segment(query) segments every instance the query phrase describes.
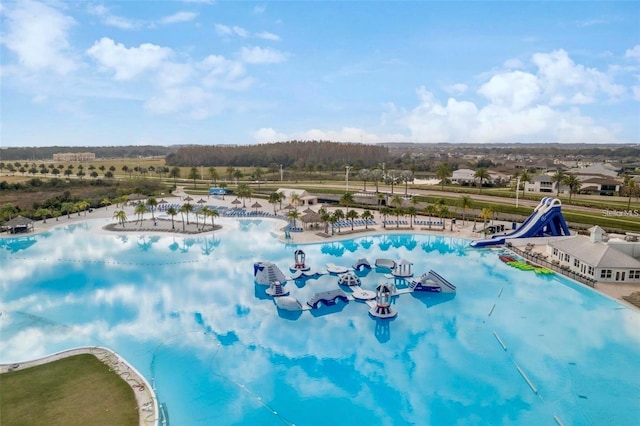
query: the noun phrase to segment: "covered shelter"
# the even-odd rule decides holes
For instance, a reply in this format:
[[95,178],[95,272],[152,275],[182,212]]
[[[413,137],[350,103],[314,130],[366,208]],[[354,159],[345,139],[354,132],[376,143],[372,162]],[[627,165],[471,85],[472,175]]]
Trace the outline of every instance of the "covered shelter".
[[32,232],[34,228],[34,220],[21,216],[17,216],[17,217],[6,222],[3,226],[8,232],[12,234],[21,233]]

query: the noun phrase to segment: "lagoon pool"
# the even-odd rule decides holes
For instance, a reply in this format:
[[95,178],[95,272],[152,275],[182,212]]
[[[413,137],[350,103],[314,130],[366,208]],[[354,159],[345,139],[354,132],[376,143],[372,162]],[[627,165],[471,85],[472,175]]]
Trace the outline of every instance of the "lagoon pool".
[[[500,261],[496,250],[468,248],[468,241],[439,235],[388,234],[303,245],[281,244],[271,231],[280,223],[269,219],[251,220],[219,219],[224,230],[208,236],[113,235],[95,231],[107,222],[99,220],[56,228],[44,234],[1,239],[0,362],[19,362],[76,346],[99,345],[113,349],[135,366],[156,388],[158,398],[167,408],[172,425],[315,425],[340,424],[409,425],[496,424],[635,425],[640,417],[640,313],[577,283],[557,275],[543,276],[515,269]],[[365,304],[352,302],[292,316],[279,311],[253,279],[253,262],[272,261],[287,275],[296,248],[304,249],[308,266],[325,270],[327,262],[350,267],[358,258],[408,259],[417,275],[432,268],[458,287],[455,296],[431,293],[401,295],[393,302],[399,316],[392,320],[373,320]],[[304,304],[315,292],[338,288],[335,275],[289,283],[285,287]],[[374,270],[362,278],[362,288],[371,289],[388,278]]]

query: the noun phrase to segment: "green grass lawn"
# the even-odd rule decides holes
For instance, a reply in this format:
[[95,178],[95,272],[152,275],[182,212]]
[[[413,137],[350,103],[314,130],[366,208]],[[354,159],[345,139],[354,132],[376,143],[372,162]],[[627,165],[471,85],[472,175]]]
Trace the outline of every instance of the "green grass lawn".
[[0,374],[0,426],[25,425],[110,425],[137,425],[139,421],[138,409],[133,390],[128,384],[94,356],[89,354],[74,356],[31,368]]

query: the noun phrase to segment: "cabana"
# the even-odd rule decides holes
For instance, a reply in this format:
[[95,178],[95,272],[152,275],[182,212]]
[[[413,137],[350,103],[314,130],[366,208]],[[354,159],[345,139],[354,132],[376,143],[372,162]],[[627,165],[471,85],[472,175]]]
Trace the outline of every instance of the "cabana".
[[31,232],[34,228],[34,222],[32,219],[26,218],[22,216],[19,216],[15,218],[8,221],[4,224],[4,228],[11,234]]

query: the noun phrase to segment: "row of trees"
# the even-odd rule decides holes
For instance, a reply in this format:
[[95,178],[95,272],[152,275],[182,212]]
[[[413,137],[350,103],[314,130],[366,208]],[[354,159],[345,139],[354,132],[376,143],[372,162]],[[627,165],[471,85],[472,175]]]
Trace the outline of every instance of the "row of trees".
[[171,166],[204,166],[265,167],[269,168],[282,165],[288,168],[295,167],[301,171],[309,165],[326,167],[336,169],[342,169],[345,164],[353,164],[362,167],[369,167],[381,163],[390,161],[388,149],[380,145],[370,145],[350,143],[340,143],[325,141],[290,141],[269,144],[238,146],[226,146],[222,145],[206,146],[189,146],[181,147],[173,154],[167,156],[166,163]]

